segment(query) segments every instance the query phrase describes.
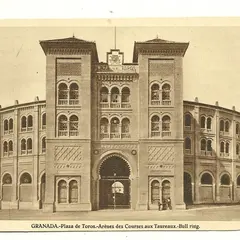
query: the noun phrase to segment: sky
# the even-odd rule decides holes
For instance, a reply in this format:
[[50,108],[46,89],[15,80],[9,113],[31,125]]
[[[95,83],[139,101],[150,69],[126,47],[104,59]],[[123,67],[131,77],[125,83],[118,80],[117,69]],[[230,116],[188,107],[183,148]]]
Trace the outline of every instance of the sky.
[[[162,39],[183,42],[190,42],[190,44],[183,61],[184,91],[184,100],[188,100],[193,101],[197,96],[200,102],[214,105],[217,100],[220,106],[228,108],[235,106],[237,111],[240,111],[240,27],[236,26],[226,27],[211,26],[165,27],[154,27],[117,27],[116,42],[117,47],[124,53],[124,58],[125,62],[132,62],[133,48],[134,41],[144,41],[158,37]],[[70,37],[74,35],[77,38],[96,42],[100,61],[106,61],[106,54],[110,49],[114,47],[114,27],[0,27],[0,81],[1,85],[0,92],[0,103],[2,107],[12,106],[15,100],[24,103],[34,101],[35,96],[39,96],[39,100],[45,100],[45,95],[46,63],[45,56],[39,44],[39,40],[56,39]]]

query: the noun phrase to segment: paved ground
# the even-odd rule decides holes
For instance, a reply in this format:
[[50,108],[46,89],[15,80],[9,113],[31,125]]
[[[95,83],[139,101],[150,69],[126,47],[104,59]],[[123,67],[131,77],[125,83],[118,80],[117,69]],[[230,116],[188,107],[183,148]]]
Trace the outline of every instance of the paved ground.
[[121,221],[128,220],[156,220],[163,221],[161,220],[174,221],[227,221],[236,221],[240,220],[240,205],[236,206],[230,206],[204,207],[193,209],[173,211],[142,211],[120,210],[106,210],[87,212],[66,212],[48,213],[44,213],[41,211],[15,210],[0,210],[0,220],[84,220],[82,221],[95,220],[97,221],[102,220],[108,221],[115,220]]

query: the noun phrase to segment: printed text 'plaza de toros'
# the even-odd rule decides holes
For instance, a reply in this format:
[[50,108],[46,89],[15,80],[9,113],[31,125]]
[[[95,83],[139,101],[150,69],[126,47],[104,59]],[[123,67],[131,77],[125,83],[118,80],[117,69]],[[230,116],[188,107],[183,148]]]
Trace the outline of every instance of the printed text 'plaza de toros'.
[[99,62],[96,43],[71,37],[62,39],[39,41],[46,56],[46,101],[41,101],[36,97],[34,102],[19,104],[17,100],[13,106],[0,109],[0,134],[1,138],[0,157],[0,209],[42,209],[46,211],[81,211],[111,208],[129,208],[135,210],[157,209],[159,203],[170,197],[172,202],[173,209],[184,209],[186,204],[211,203],[231,203],[240,202],[240,112],[220,107],[201,103],[196,98],[194,102],[183,101],[183,59],[189,43],[166,41],[158,38],[143,42],[134,42],[133,63],[125,63],[123,53],[116,48],[107,53],[107,62]]

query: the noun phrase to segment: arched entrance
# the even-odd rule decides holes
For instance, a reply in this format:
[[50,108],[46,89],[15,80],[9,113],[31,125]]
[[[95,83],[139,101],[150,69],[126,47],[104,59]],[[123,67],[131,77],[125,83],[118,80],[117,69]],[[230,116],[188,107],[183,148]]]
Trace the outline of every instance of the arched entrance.
[[192,182],[191,175],[189,173],[185,172],[184,173],[184,201],[186,205],[188,205],[193,203],[192,196]]
[[115,209],[130,208],[130,178],[129,180],[130,173],[130,169],[128,163],[119,156],[112,156],[107,159],[101,164],[100,169],[100,185],[99,192],[100,190],[99,197],[100,197],[99,201],[99,205],[100,209]]

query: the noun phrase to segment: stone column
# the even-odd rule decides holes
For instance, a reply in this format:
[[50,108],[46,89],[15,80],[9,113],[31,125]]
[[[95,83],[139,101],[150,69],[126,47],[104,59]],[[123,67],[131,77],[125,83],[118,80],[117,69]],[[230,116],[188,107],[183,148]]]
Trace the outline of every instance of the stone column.
[[39,193],[38,189],[39,185],[38,186],[39,178],[39,147],[41,147],[41,144],[39,138],[39,130],[40,126],[39,121],[39,107],[37,104],[35,107],[34,105],[33,128],[33,185],[32,183],[33,191],[33,197],[32,202],[33,200],[33,205],[34,209],[39,209],[39,203],[40,201],[38,191]]
[[194,135],[194,174],[195,189],[194,193],[194,197],[193,202],[195,203],[199,203],[200,201],[200,181],[199,177],[200,169],[200,162],[198,156],[199,158],[200,152],[200,148],[199,144],[200,140],[200,134],[199,115],[199,106],[195,106],[194,113]]
[[18,131],[19,133],[18,124],[19,120],[18,113],[18,109],[16,108],[14,109],[13,124],[13,170],[12,189],[12,204],[11,208],[14,209],[18,209],[19,207],[19,184],[18,161],[19,148]]

